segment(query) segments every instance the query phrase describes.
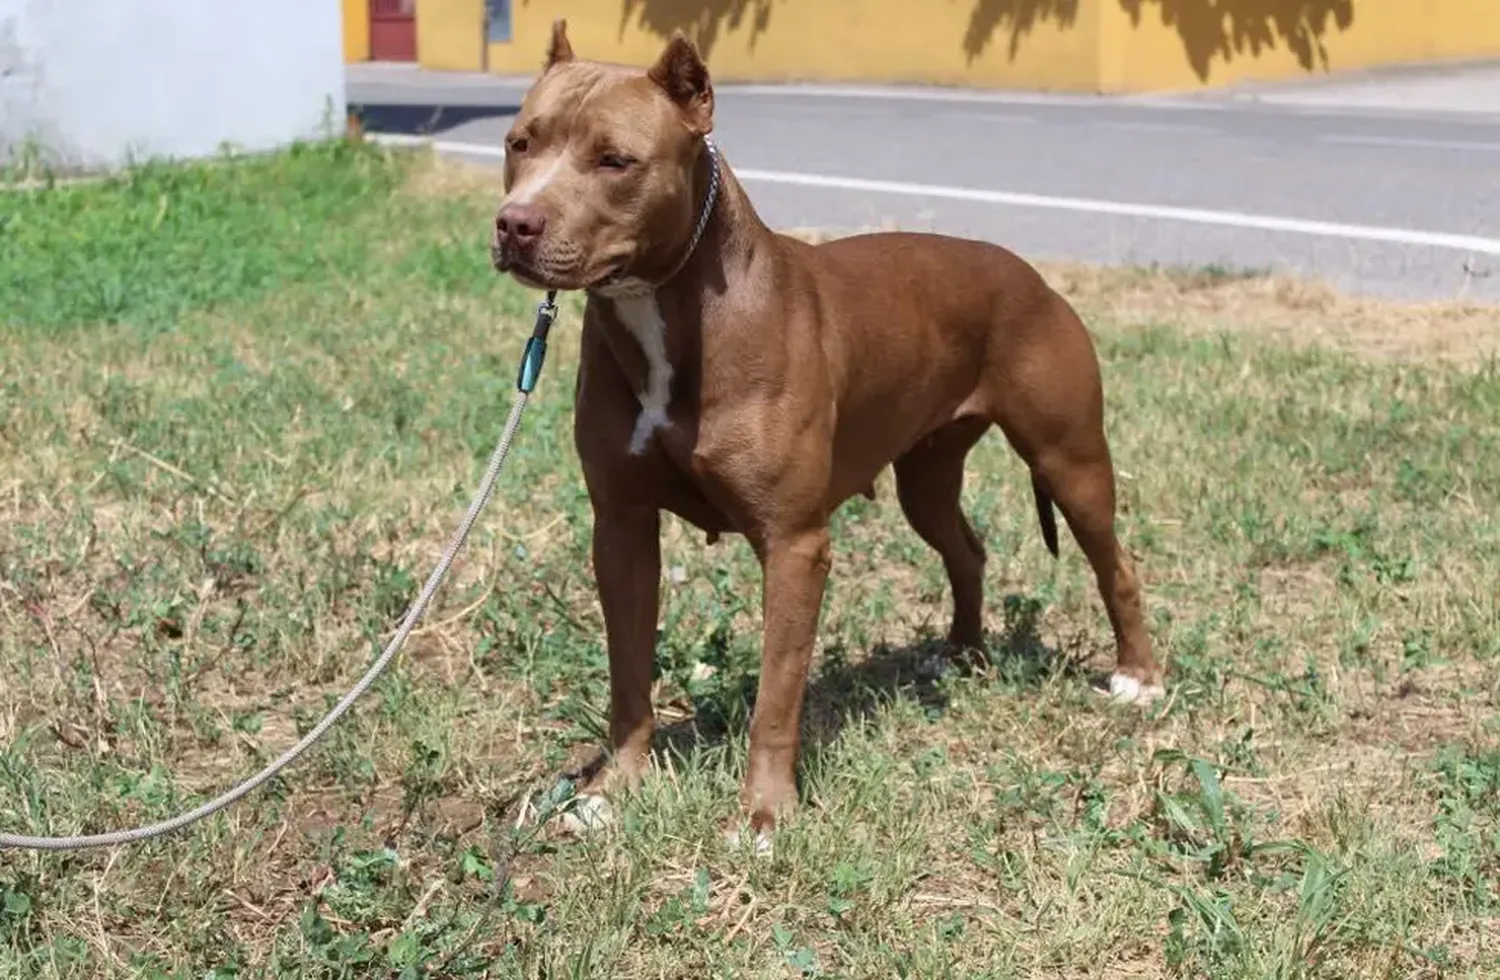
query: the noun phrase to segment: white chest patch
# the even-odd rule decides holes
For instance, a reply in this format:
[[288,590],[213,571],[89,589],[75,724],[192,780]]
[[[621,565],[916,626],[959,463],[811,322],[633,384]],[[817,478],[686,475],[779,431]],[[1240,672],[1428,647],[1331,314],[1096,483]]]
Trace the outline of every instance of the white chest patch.
[[629,449],[634,456],[643,453],[656,430],[668,424],[667,412],[670,400],[670,386],[673,373],[666,351],[666,326],[654,294],[647,293],[620,295],[613,299],[618,316],[640,346],[647,362],[647,387],[639,395],[641,410],[634,428]]

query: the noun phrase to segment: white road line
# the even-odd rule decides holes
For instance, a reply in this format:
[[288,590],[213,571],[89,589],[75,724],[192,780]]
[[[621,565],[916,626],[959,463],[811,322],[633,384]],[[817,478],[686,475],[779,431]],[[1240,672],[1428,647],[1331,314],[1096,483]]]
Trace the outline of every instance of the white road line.
[[504,146],[435,139],[415,134],[385,133],[366,133],[365,138],[374,144],[396,148],[408,148],[429,147],[436,153],[504,160],[506,154]]
[[503,146],[494,146],[486,144],[477,144],[454,141],[434,140],[431,144],[434,150],[440,153],[450,153],[504,159],[507,153]]
[[434,145],[434,141],[429,137],[414,134],[392,133],[365,133],[364,138],[377,145],[399,148],[406,147],[420,147]]
[[1482,151],[1489,152],[1500,152],[1500,142],[1490,142],[1455,140],[1444,140],[1355,135],[1328,134],[1319,137],[1321,141],[1338,144],[1362,145]]
[[971,188],[736,168],[734,173],[743,180],[821,188],[920,197],[1154,219],[1335,238],[1447,249],[1500,256],[1500,239],[1430,231],[1318,221],[1288,217],[1215,210],[1020,193]]
[[[735,168],[734,174],[745,181],[829,189],[1100,214],[1287,233],[1339,239],[1447,249],[1500,257],[1500,239],[1425,230],[1341,223],[1229,211],[1034,194],[952,186],[743,168]],[[439,153],[504,159],[504,147],[401,136],[369,135],[374,142],[397,146],[430,145]]]

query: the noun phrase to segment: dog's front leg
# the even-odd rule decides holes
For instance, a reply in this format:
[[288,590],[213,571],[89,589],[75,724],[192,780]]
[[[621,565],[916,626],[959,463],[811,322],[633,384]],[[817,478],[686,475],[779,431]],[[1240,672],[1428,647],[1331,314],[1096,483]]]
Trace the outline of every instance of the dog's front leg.
[[655,719],[651,699],[661,563],[659,510],[646,507],[596,507],[592,555],[605,624],[611,688],[610,725],[613,756],[609,773],[632,786],[647,768]]
[[769,537],[759,548],[764,573],[762,666],[750,732],[749,765],[741,800],[749,816],[752,829],[760,839],[768,839],[778,816],[790,812],[796,805],[795,771],[800,747],[800,724],[806,683],[824,589],[830,567],[830,540],[826,526],[799,533]]

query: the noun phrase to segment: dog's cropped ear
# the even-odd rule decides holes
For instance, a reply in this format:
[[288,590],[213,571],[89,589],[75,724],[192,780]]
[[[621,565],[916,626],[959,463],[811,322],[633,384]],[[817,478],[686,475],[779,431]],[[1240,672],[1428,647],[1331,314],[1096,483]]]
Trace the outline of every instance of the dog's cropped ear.
[[710,133],[713,127],[714,96],[708,69],[692,42],[678,29],[673,35],[657,62],[648,72],[650,79],[664,90],[683,112],[690,127],[699,135]]
[[575,55],[566,34],[566,19],[558,19],[553,22],[550,40],[543,72],[557,64],[573,60]]

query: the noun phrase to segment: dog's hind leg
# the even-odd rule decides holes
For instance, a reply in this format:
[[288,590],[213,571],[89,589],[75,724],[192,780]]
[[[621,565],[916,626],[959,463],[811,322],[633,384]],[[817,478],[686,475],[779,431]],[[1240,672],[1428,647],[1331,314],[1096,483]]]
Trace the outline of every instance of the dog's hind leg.
[[959,649],[982,649],[983,570],[985,563],[985,549],[963,513],[960,499],[965,461],[969,451],[990,426],[989,419],[971,418],[947,424],[893,462],[900,505],[914,531],[943,559],[953,595],[954,609],[948,642]]
[[1151,700],[1161,694],[1163,672],[1154,659],[1143,619],[1141,591],[1133,562],[1119,542],[1113,526],[1116,500],[1113,468],[1101,433],[1098,439],[1090,439],[1091,451],[1081,454],[1073,447],[1043,453],[1037,462],[1038,481],[1053,498],[1090,563],[1116,639],[1118,664],[1110,680],[1111,693],[1125,701]]
[[[1162,694],[1164,672],[1153,656],[1151,641],[1144,623],[1141,590],[1134,564],[1115,535],[1116,482],[1104,425],[1104,409],[1100,373],[1090,338],[1075,314],[1059,300],[1045,343],[1037,341],[1010,352],[1010,360],[994,369],[988,393],[995,421],[1031,470],[1043,531],[1047,535],[1048,498],[1056,504],[1091,566],[1116,640],[1117,664],[1109,683],[1111,693],[1122,700],[1148,701]],[[1046,378],[1048,383],[1023,383],[1038,378]]]

